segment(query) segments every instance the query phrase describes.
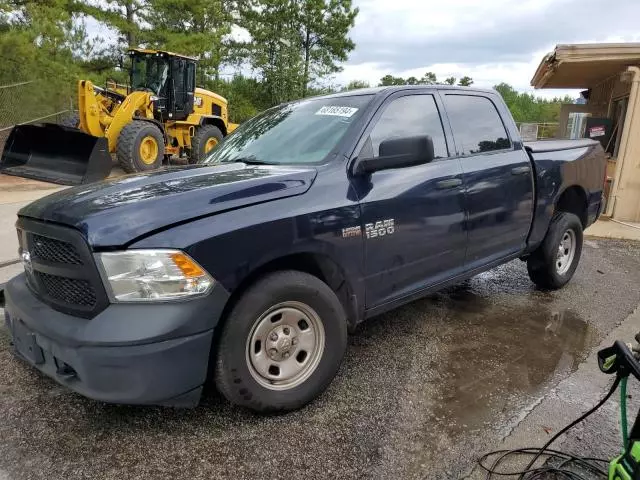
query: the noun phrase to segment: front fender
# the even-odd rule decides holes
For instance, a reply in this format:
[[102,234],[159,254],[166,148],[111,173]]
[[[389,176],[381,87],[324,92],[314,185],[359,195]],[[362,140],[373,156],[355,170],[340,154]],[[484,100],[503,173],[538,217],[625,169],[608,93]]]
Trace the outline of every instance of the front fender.
[[[212,275],[227,291],[232,292],[250,275],[267,264],[281,258],[301,253],[317,254],[327,257],[340,268],[356,295],[360,296],[364,247],[362,236],[344,237],[342,231],[346,228],[360,225],[360,209],[357,203],[310,213],[295,214],[297,208],[304,208],[300,203],[300,197],[290,197],[233,211],[225,212],[209,218],[196,220],[155,234],[134,243],[128,248],[180,248],[186,251]],[[276,218],[284,212],[293,212],[292,216]]]

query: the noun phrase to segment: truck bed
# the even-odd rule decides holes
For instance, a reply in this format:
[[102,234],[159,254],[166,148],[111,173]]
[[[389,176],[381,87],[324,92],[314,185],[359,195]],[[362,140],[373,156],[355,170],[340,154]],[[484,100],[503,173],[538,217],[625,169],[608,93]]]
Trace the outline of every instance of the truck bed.
[[538,153],[583,148],[593,146],[599,142],[589,139],[577,139],[573,140],[561,139],[557,140],[551,139],[549,140],[541,140],[528,142],[524,142],[524,147],[532,153]]
[[561,195],[568,189],[572,189],[572,201],[586,205],[587,215],[582,219],[584,229],[596,220],[603,207],[602,194],[605,171],[604,153],[601,144],[597,141],[589,139],[578,139],[576,140],[544,140],[524,143],[525,148],[531,157],[536,175],[536,189],[538,193],[529,244],[530,248],[535,248],[544,237],[555,207]]

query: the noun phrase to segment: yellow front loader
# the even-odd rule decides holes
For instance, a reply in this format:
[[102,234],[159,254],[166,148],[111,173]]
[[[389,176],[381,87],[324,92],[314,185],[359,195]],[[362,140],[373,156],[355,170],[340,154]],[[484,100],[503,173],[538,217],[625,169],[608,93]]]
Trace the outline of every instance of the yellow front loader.
[[227,101],[215,93],[195,87],[196,59],[160,50],[131,49],[130,87],[112,84],[102,89],[86,79],[78,82],[78,116],[70,118],[62,125],[45,124],[15,126],[7,140],[0,164],[0,172],[64,184],[72,185],[91,182],[107,177],[112,167],[111,154],[115,154],[121,167],[128,173],[148,171],[159,168],[165,159],[175,155],[187,157],[190,163],[195,163],[201,159],[238,125],[228,123]]

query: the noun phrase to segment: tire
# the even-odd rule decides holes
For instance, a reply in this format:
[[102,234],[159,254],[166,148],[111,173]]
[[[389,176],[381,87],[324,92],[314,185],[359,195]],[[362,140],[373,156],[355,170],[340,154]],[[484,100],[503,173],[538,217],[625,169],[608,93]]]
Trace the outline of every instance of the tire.
[[[157,169],[161,167],[164,156],[164,139],[163,134],[157,126],[149,122],[134,120],[123,127],[118,137],[116,152],[118,161],[123,170],[128,173],[132,173],[148,171]],[[146,145],[141,148],[143,141],[147,143],[154,142],[157,147],[154,155],[153,147],[145,148]],[[144,158],[144,152],[148,153],[148,158]]]
[[[541,245],[532,253],[527,262],[527,267],[530,278],[539,288],[553,290],[561,288],[573,277],[580,259],[583,241],[583,233],[581,221],[576,215],[565,212],[557,212],[552,218],[546,235]],[[571,238],[571,247],[567,248],[566,238]],[[561,242],[565,242],[561,251]],[[562,251],[562,260],[559,256]]]
[[216,145],[225,137],[219,128],[213,125],[204,125],[197,128],[196,132],[191,141],[191,148],[189,158],[189,163],[194,164],[204,159],[212,148],[208,142],[216,140]]
[[[321,394],[336,375],[345,353],[347,341],[347,325],[345,313],[336,295],[324,282],[309,274],[297,271],[282,271],[269,274],[258,281],[246,291],[232,309],[223,324],[214,358],[215,362],[214,378],[217,388],[230,402],[260,412],[284,412],[300,408]],[[260,354],[269,365],[267,374],[280,376],[282,380],[262,375],[254,365]],[[294,376],[284,377],[287,366],[294,371],[301,370]],[[322,348],[317,347],[320,343],[320,329],[324,335]],[[321,328],[314,324],[319,320]],[[275,343],[274,331],[278,339]],[[275,365],[277,372],[271,370]]]
[[60,125],[62,126],[75,128],[79,128],[80,126],[80,119],[79,114],[75,113],[72,113],[65,117],[60,121]]

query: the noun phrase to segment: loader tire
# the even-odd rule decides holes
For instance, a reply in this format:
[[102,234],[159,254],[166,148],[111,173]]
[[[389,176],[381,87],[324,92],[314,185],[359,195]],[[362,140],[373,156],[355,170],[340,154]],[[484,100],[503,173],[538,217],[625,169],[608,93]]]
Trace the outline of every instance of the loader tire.
[[118,138],[116,151],[118,162],[125,172],[130,173],[144,172],[161,168],[165,150],[163,134],[158,127],[149,122],[135,120],[124,126],[120,133]]
[[80,127],[80,118],[78,114],[76,113],[72,113],[65,117],[60,121],[60,125],[67,127],[78,128]]
[[219,128],[213,125],[203,125],[197,129],[195,134],[192,139],[191,148],[189,158],[189,163],[194,164],[205,158],[211,149],[212,149],[225,137]]

